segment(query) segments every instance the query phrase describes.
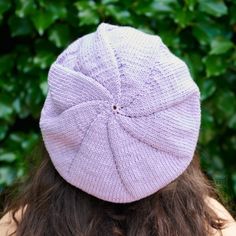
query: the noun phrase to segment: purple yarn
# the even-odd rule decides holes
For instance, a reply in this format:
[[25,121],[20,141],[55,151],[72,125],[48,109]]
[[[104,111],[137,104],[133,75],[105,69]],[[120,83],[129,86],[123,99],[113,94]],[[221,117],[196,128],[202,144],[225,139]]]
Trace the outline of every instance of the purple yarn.
[[46,148],[57,171],[70,184],[98,198],[115,203],[126,203],[135,201],[151,195],[171,182],[184,172],[192,159],[198,140],[201,116],[199,88],[191,77],[188,68],[184,62],[169,51],[159,36],[145,33],[129,26],[121,26],[105,23],[101,23],[95,32],[86,35],[76,40],[65,49],[51,66],[49,71],[48,80],[49,90],[41,112],[40,123],[41,132]]

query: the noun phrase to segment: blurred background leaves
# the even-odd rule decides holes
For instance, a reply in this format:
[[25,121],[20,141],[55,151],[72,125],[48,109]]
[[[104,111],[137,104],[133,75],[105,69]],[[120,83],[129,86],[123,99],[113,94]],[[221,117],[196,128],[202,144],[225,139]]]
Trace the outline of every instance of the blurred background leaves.
[[236,202],[236,50],[236,0],[141,0],[100,0],[96,1],[74,0],[0,0],[0,139],[0,192],[9,187],[16,181],[26,176],[29,170],[28,158],[40,141],[40,132],[38,124],[40,113],[47,91],[47,73],[50,65],[64,48],[78,37],[95,30],[98,24],[103,21],[109,23],[132,26],[151,34],[158,34],[172,51],[178,56],[185,60],[189,67],[192,75],[201,90],[202,112],[202,121],[200,137],[197,148],[200,155],[203,169],[230,201]]

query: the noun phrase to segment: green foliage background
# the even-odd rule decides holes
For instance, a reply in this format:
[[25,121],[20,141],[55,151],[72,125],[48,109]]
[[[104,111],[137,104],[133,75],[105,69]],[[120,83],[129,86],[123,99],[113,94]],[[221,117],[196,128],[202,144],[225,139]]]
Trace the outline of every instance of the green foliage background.
[[159,34],[170,49],[178,56],[185,60],[190,68],[193,77],[201,89],[202,111],[202,124],[198,148],[201,158],[202,166],[206,172],[231,201],[236,201],[236,61],[236,0],[181,0],[177,1],[171,0],[119,0],[80,1],[72,0],[0,0],[0,143],[0,191],[11,186],[14,182],[26,176],[29,170],[28,156],[39,142],[40,138],[40,133],[38,125],[40,113],[47,91],[47,73],[50,65],[59,53],[70,43],[78,37],[95,30],[99,22],[104,21],[110,23],[133,26],[148,33]]

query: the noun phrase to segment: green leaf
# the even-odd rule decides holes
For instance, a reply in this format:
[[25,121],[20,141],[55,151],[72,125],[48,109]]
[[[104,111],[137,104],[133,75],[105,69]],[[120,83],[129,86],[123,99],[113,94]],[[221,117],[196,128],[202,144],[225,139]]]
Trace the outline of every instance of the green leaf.
[[166,17],[166,15],[171,14],[173,11],[173,5],[176,6],[176,1],[172,0],[162,0],[158,1],[137,1],[134,3],[135,7],[135,13],[139,15],[143,15],[149,17],[149,18],[153,17],[155,19],[162,19]]
[[7,104],[0,100],[0,118],[2,118],[8,120],[9,118],[9,116],[11,116],[13,112],[13,111],[12,107],[8,104]]
[[224,73],[225,73],[227,66],[224,58],[220,56],[213,55],[209,55],[203,59],[203,63],[204,62],[206,67],[206,71],[207,77],[214,76],[218,76]]
[[41,35],[43,35],[44,31],[49,28],[49,26],[53,24],[57,19],[63,20],[66,18],[67,14],[67,8],[66,8],[64,3],[62,2],[45,2],[41,1],[39,7],[35,13],[30,14],[32,22],[39,33]]
[[234,5],[232,5],[229,9],[230,13],[229,14],[230,18],[229,16],[230,20],[230,24],[232,24],[232,25],[236,23],[236,13],[235,15],[236,9],[236,4]]
[[3,185],[1,184],[6,184],[8,186],[12,185],[16,177],[15,169],[13,167],[5,166],[1,166],[0,169],[0,184]]
[[226,89],[221,91],[217,94],[216,101],[216,106],[221,114],[219,115],[226,117],[232,117],[236,111],[235,106],[236,101],[236,97],[233,92],[227,89],[226,91]]
[[184,28],[190,24],[193,19],[195,15],[188,11],[184,9],[177,9],[174,13],[173,18],[174,16],[174,21],[178,24],[179,24],[181,28]]
[[37,39],[39,40],[35,41],[35,48],[36,54],[33,59],[33,63],[38,67],[42,69],[44,69],[49,68],[49,67],[55,59],[56,58],[55,53],[55,47],[53,44],[46,40],[42,39]]
[[200,11],[202,11],[211,15],[216,16],[214,17],[219,17],[227,14],[228,13],[228,9],[223,0],[199,0],[199,7]]
[[25,74],[30,72],[35,68],[32,66],[33,60],[32,55],[27,51],[22,50],[24,51],[20,52],[17,58],[17,67],[18,71],[23,72]]
[[199,86],[201,93],[201,100],[203,101],[210,97],[216,90],[216,85],[214,81],[215,80],[208,78],[210,79],[201,79],[199,85]]
[[105,5],[108,4],[113,4],[119,2],[119,0],[102,0],[101,3]]
[[24,133],[20,132],[12,132],[9,137],[9,141],[13,143],[12,144],[14,143],[21,144],[21,143],[24,139]]
[[78,9],[79,25],[79,26],[90,25],[97,25],[99,22],[99,15],[97,9],[96,3],[93,1],[79,1],[75,3],[76,8]]
[[216,133],[214,127],[214,119],[213,117],[205,107],[202,107],[202,113],[201,122],[200,135],[199,139],[201,143],[206,144],[211,141],[215,137]]
[[44,81],[40,83],[40,88],[44,96],[46,96],[48,92],[48,85],[47,81]]
[[[191,53],[187,53],[183,55],[183,58],[186,62],[190,70],[191,74],[193,78],[196,82],[199,77],[199,73],[203,71],[204,67],[204,64],[202,62],[202,57],[198,54],[200,53],[192,52]],[[197,65],[199,66],[196,66]]]
[[9,22],[8,21],[11,31],[11,33],[12,37],[19,36],[29,35],[31,33],[33,29],[31,24],[27,18],[20,18],[13,15],[13,16],[10,17]]
[[[214,155],[216,156],[213,156],[212,160],[213,160],[214,165],[216,169],[221,170],[225,167],[224,166],[222,159],[218,156]],[[216,173],[218,174],[213,177],[220,179],[224,179],[225,175],[224,173]]]
[[5,121],[4,124],[1,124],[0,122],[0,140],[3,140],[5,137],[8,130],[8,126]]
[[54,15],[50,12],[43,9],[40,9],[37,13],[37,14],[32,16],[31,18],[35,27],[40,35],[43,35],[44,31],[55,21],[55,19]]
[[167,30],[169,31],[162,30],[160,33],[160,36],[165,44],[169,47],[175,48],[179,49],[179,47],[181,40],[180,42],[180,37],[178,35],[174,35],[174,38],[173,35],[173,29],[169,30],[171,31]]
[[18,97],[13,101],[12,106],[12,107],[17,114],[20,114],[22,110],[21,107],[22,109],[21,104],[21,102],[19,97]]
[[0,0],[0,19],[1,21],[3,17],[3,13],[4,13],[8,10],[10,9],[11,5],[10,1],[8,0]]
[[55,2],[52,1],[48,2],[50,1],[45,1],[45,3],[44,8],[48,10],[47,11],[51,13],[56,21],[56,19],[64,20],[67,16],[67,7],[65,5],[66,2],[55,1]]
[[39,140],[39,134],[31,131],[27,133],[19,132],[15,132],[11,133],[8,140],[11,144],[11,149],[19,150],[19,151],[27,153],[34,147]]
[[185,1],[187,5],[189,10],[192,11],[194,10],[195,6],[196,5],[198,1],[196,0],[185,0]]
[[55,55],[53,53],[45,51],[39,51],[35,57],[33,58],[33,62],[34,64],[42,69],[50,68],[48,67],[51,65],[55,58]]
[[226,31],[224,26],[218,24],[211,19],[201,14],[199,14],[198,17],[198,22],[193,25],[193,34],[202,45],[210,44],[213,39],[220,35],[226,35]]
[[22,142],[21,145],[22,149],[28,152],[31,150],[32,150],[32,149],[38,141],[39,139],[39,135],[35,133],[33,133],[29,134]]
[[106,16],[110,16],[114,17],[116,21],[120,22],[120,24],[132,24],[133,22],[131,14],[128,10],[120,8],[120,7],[112,5],[110,5],[106,7]]
[[214,55],[222,54],[227,52],[231,49],[233,48],[234,44],[228,39],[222,37],[218,37],[214,39],[211,42],[211,49],[210,54],[216,54]]
[[15,56],[12,54],[7,54],[5,55],[1,55],[0,60],[0,75],[5,74],[9,72],[13,69]]
[[23,18],[30,14],[35,13],[36,5],[34,1],[35,0],[17,0],[16,3],[16,10],[15,12],[18,17]]
[[49,34],[49,40],[53,42],[59,48],[64,47],[69,43],[70,37],[70,32],[68,26],[60,24],[59,26],[59,24],[50,29]]
[[10,152],[6,153],[0,153],[0,161],[11,162],[15,161],[17,158],[17,157],[16,153]]
[[234,129],[236,129],[236,114],[235,114],[229,119],[228,123],[228,127]]

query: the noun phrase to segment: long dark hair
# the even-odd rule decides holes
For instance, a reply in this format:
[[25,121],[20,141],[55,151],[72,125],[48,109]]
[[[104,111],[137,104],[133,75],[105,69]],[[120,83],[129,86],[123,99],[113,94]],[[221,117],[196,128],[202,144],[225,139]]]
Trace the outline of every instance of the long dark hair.
[[[96,198],[67,183],[56,171],[51,161],[48,152],[42,143],[42,155],[43,159],[37,169],[33,170],[28,180],[18,196],[14,198],[7,204],[3,213],[11,212],[14,220],[17,226],[15,234],[17,236],[127,236],[205,236],[210,234],[212,228],[220,230],[224,227],[225,223],[224,219],[219,219],[216,214],[206,203],[205,198],[209,196],[222,201],[211,182],[201,170],[200,165],[199,156],[195,153],[193,160],[182,175],[165,187],[154,194],[138,201],[124,204],[111,203]],[[23,216],[20,221],[14,216],[19,209],[25,209]]]

